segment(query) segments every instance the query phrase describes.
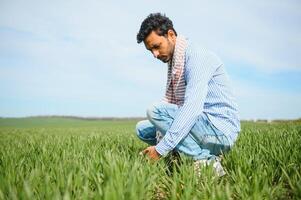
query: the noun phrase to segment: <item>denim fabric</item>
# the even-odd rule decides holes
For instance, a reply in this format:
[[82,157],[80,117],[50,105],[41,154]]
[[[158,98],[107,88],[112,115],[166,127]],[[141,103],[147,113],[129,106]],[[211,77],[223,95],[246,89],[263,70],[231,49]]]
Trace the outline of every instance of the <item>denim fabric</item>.
[[[199,116],[196,122],[186,137],[183,138],[176,146],[175,150],[186,155],[191,156],[195,160],[206,159],[210,159],[221,154],[223,152],[229,151],[234,142],[229,140],[223,133],[213,126],[205,113]],[[147,114],[148,120],[142,120],[137,123],[136,128],[137,136],[143,141],[150,145],[156,145],[157,142],[156,137],[156,130],[160,131],[164,135],[171,125],[177,113],[178,109],[178,105],[162,102],[155,104],[147,110]]]

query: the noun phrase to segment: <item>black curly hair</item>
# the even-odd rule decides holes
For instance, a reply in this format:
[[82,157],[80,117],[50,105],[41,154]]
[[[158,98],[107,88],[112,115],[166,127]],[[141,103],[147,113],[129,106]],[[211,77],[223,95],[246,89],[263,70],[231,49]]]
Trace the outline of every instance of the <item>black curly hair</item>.
[[177,34],[173,27],[173,24],[171,20],[163,14],[159,13],[151,13],[151,14],[147,16],[147,17],[142,23],[140,27],[140,29],[137,35],[137,43],[141,43],[152,31],[156,31],[156,33],[160,36],[164,36],[167,34],[168,30],[173,30],[176,36],[177,36]]

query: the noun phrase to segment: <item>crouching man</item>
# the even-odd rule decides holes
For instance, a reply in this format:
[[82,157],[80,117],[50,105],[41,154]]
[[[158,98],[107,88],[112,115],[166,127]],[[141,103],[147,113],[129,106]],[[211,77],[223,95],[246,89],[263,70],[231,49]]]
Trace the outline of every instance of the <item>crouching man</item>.
[[[159,13],[152,13],[142,23],[137,38],[138,43],[143,42],[145,46],[153,55],[156,58],[167,64],[168,68],[166,90],[164,98],[160,101],[150,106],[147,110],[147,116],[148,120],[144,120],[137,123],[136,128],[137,134],[140,139],[151,145],[143,151],[150,159],[157,160],[165,156],[171,151],[175,151],[193,158],[200,165],[214,162],[213,166],[218,170],[219,175],[223,175],[224,173],[217,157],[223,152],[229,151],[235,142],[240,130],[240,122],[237,109],[237,105],[231,89],[229,79],[222,62],[216,55],[200,46],[196,45],[183,36],[177,34],[172,22],[168,17]],[[163,136],[161,140],[157,142],[157,133],[160,132]]]

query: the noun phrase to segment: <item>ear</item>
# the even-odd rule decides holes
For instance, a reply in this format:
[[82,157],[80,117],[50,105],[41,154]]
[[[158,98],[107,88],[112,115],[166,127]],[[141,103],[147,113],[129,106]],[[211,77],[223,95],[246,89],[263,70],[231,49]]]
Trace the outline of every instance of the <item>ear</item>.
[[175,35],[175,34],[173,30],[169,29],[167,33],[169,35],[167,36],[174,37]]
[[173,41],[175,41],[176,37],[175,32],[173,30],[169,29],[167,33],[168,38],[172,40]]

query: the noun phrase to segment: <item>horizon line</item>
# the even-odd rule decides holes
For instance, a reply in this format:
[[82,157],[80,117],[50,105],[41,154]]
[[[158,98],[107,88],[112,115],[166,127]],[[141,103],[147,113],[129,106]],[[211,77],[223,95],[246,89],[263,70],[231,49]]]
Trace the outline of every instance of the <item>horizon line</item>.
[[[136,116],[123,117],[111,116],[87,116],[69,115],[35,115],[29,116],[31,115],[27,116],[15,117],[10,117],[0,116],[0,119],[12,119],[31,118],[56,118],[54,117],[61,118],[69,118],[87,120],[128,120],[141,119],[145,119],[148,117]],[[265,118],[257,118],[241,119],[241,121],[266,121],[270,122],[275,121],[296,121],[301,120],[301,117],[297,118],[290,119],[286,118],[277,118],[273,119]]]

